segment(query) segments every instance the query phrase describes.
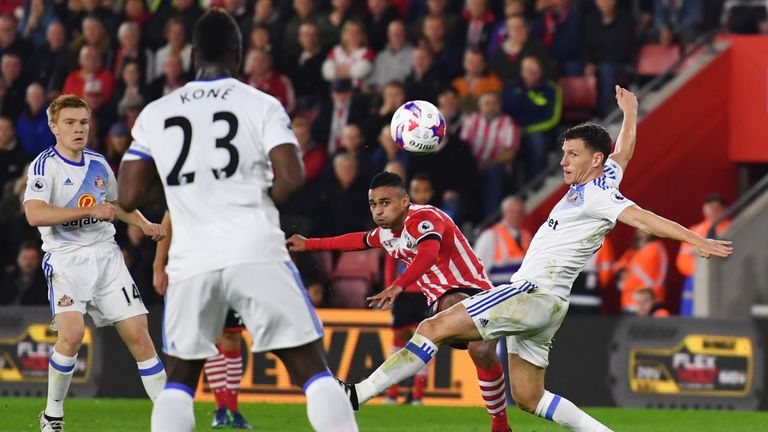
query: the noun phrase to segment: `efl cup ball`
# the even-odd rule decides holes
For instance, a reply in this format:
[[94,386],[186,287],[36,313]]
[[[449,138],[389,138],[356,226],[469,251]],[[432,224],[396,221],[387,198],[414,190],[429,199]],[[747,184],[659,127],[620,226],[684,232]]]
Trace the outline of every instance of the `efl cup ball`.
[[406,102],[398,109],[393,116],[390,127],[392,138],[397,145],[407,151],[415,153],[431,153],[436,151],[442,142],[445,135],[445,121],[443,116],[437,108],[429,102],[420,100]]

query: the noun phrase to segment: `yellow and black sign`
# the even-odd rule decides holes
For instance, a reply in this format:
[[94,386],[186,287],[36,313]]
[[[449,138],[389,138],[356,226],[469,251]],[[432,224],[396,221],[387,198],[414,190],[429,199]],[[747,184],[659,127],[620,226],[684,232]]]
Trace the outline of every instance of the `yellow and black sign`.
[[[324,343],[326,359],[331,370],[337,377],[352,382],[357,382],[365,378],[379,366],[390,355],[393,336],[390,327],[391,316],[389,312],[365,310],[325,310],[318,310],[319,318],[323,321],[325,330]],[[428,384],[423,402],[428,405],[446,405],[483,406],[483,401],[478,388],[476,370],[467,353],[454,350],[448,347],[441,347],[431,365]],[[305,402],[300,388],[291,384],[287,371],[273,354],[249,354],[241,385],[240,400],[254,402]],[[201,380],[197,393],[199,400],[213,400],[207,384]],[[251,343],[250,336],[244,331],[247,346]],[[371,403],[380,403],[382,398],[376,398]]]
[[749,394],[753,380],[754,362],[754,349],[752,340],[747,337],[721,336],[690,334],[674,347],[667,349],[634,348],[630,350],[629,369],[630,388],[633,393],[649,393],[674,395],[743,397]]
[[[7,383],[12,382],[20,382],[31,383],[38,382],[45,383],[48,379],[48,364],[50,356],[57,339],[57,334],[50,330],[48,323],[33,323],[20,330],[18,336],[7,338],[0,338],[0,381]],[[72,383],[86,383],[91,377],[93,361],[93,334],[90,326],[85,326],[85,332],[75,365]]]

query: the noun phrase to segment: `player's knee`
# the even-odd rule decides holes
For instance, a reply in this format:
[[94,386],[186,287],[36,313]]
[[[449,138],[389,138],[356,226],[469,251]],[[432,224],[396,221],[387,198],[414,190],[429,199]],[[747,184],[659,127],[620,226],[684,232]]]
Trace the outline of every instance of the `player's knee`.
[[416,333],[420,334],[430,340],[437,345],[440,345],[443,340],[441,333],[441,327],[438,321],[434,316],[421,322],[417,328]]
[[469,354],[475,365],[484,369],[488,369],[498,362],[498,358],[496,353],[495,344],[490,342],[475,342],[469,344],[468,349]]
[[69,329],[59,329],[58,336],[58,341],[67,355],[72,355],[79,351],[84,335],[84,328],[71,328]]

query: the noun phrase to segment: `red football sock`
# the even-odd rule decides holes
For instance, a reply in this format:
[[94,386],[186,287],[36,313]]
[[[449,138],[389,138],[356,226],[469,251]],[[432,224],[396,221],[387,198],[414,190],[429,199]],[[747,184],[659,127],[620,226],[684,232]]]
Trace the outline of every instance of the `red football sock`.
[[216,410],[227,406],[226,395],[226,361],[224,356],[220,351],[218,355],[207,360],[204,366],[205,373],[216,402]]
[[477,368],[477,372],[480,389],[488,412],[491,416],[491,428],[492,432],[507,432],[509,429],[506,412],[506,391],[503,370],[500,363],[496,362],[490,369],[483,369]]
[[234,413],[239,412],[238,403],[239,391],[243,373],[242,368],[242,357],[241,350],[229,351],[223,352],[226,362],[226,388],[227,406],[230,411]]

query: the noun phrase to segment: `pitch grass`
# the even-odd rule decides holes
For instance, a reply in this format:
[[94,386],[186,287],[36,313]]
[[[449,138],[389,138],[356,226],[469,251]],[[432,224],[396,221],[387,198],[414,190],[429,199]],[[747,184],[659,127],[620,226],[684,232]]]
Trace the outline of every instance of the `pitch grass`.
[[[703,431],[743,432],[768,430],[768,412],[693,411],[644,409],[594,408],[587,411],[616,431],[650,431],[654,432]],[[388,406],[364,406],[357,416],[361,431],[451,432],[488,431],[489,420],[483,408]],[[66,402],[66,419],[65,430],[71,432],[129,432],[148,431],[151,406],[147,400],[103,399],[71,399]],[[310,431],[304,405],[242,404],[241,411],[258,431],[276,431],[297,432]],[[38,431],[37,416],[46,403],[42,398],[1,398],[0,403],[0,432]],[[530,432],[563,431],[557,425],[510,408],[510,422],[515,432]],[[210,425],[213,403],[196,403],[197,431],[211,430]]]

